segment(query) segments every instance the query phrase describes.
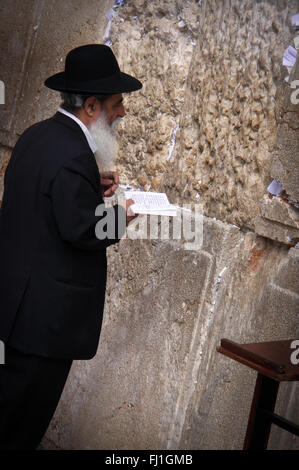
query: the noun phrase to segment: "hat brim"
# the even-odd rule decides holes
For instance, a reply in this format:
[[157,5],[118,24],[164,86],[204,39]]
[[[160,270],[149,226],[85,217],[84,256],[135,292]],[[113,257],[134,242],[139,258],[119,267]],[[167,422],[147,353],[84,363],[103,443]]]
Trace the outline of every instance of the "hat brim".
[[65,72],[60,72],[49,77],[44,83],[45,86],[56,91],[73,93],[84,94],[110,94],[127,93],[136,91],[142,88],[142,83],[138,80],[130,75],[120,72],[118,76],[110,77],[103,79],[73,83],[67,83]]

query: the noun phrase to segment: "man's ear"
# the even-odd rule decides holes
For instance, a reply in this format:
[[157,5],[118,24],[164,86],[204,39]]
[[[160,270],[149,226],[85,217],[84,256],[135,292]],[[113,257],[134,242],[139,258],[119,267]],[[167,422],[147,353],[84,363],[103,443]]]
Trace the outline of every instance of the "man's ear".
[[99,102],[95,96],[89,96],[85,101],[84,106],[84,110],[90,119],[91,118],[92,118],[94,114],[94,112],[99,108],[97,107],[101,106]]

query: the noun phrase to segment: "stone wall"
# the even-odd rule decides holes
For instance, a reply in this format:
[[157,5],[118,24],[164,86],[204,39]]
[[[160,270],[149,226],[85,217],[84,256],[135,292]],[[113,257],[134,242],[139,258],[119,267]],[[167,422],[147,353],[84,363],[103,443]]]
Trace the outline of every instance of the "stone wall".
[[[244,227],[254,229],[254,218],[259,212],[259,203],[270,181],[270,169],[277,125],[275,115],[277,87],[281,87],[287,70],[282,67],[282,59],[285,48],[292,40],[291,15],[295,12],[296,2],[281,1],[277,2],[243,1],[240,9],[240,1],[205,1],[201,7],[197,1],[176,2],[163,0],[157,3],[138,0],[121,7],[111,35],[113,48],[124,66],[139,77],[145,86],[141,92],[128,98],[129,115],[124,124],[119,170],[129,182],[135,181],[143,189],[166,190],[174,202],[200,202],[209,216]],[[170,157],[170,150],[175,130],[175,145]]]
[[[93,360],[75,362],[56,413],[43,442],[44,448],[88,449],[241,449],[257,373],[215,352],[222,337],[245,343],[298,337],[298,249],[294,247],[298,227],[293,227],[298,213],[293,206],[281,215],[281,199],[275,198],[269,209],[267,186],[274,177],[287,187],[295,175],[285,168],[298,141],[294,133],[291,147],[283,145],[284,140],[290,142],[288,131],[277,119],[286,85],[282,57],[285,49],[292,41],[291,17],[296,11],[296,1],[204,0],[200,1],[138,0],[121,2],[110,25],[105,15],[113,5],[114,1],[48,0],[26,0],[3,0],[0,4],[1,76],[6,88],[5,105],[0,105],[0,200],[3,189],[3,176],[13,146],[19,134],[32,123],[53,115],[59,103],[58,94],[42,86],[46,77],[63,69],[63,60],[68,50],[82,44],[109,41],[122,69],[143,81],[143,89],[125,97],[127,115],[120,127],[120,148],[117,163],[122,182],[142,189],[166,192],[171,201],[179,205],[203,204],[203,242],[199,249],[187,250],[183,240],[122,240],[118,246],[108,248],[109,272],[104,322],[98,353]],[[289,419],[299,422],[296,383],[281,385],[276,412]],[[299,440],[273,426],[269,447],[275,449],[294,449],[299,447]],[[263,231],[265,221],[270,219],[272,225]]]
[[109,0],[90,0],[87,7],[86,2],[78,0],[19,0],[3,0],[0,4],[1,23],[0,28],[0,44],[1,49],[0,62],[1,79],[5,85],[5,104],[1,105],[0,124],[0,200],[2,199],[4,170],[8,161],[9,155],[19,135],[28,127],[38,121],[53,116],[61,100],[59,94],[43,86],[45,79],[56,72],[63,70],[65,54],[75,46],[101,41],[106,25],[105,13],[113,3]]
[[[143,240],[137,242],[126,238],[110,251],[109,280],[104,326],[98,353],[93,361],[81,361],[73,366],[72,379],[67,386],[55,418],[45,441],[46,445],[71,449],[241,449],[254,388],[256,373],[215,352],[221,338],[226,337],[242,342],[267,341],[292,337],[298,328],[296,308],[298,304],[298,285],[294,285],[299,250],[279,245],[250,233],[244,234],[237,228],[210,218],[204,218],[203,245],[201,250],[185,250],[183,242]],[[282,386],[278,405],[282,415],[298,421],[298,412],[295,408],[294,383]],[[271,436],[273,448],[281,448],[281,432],[274,428]],[[284,444],[284,449],[296,445],[290,436]]]

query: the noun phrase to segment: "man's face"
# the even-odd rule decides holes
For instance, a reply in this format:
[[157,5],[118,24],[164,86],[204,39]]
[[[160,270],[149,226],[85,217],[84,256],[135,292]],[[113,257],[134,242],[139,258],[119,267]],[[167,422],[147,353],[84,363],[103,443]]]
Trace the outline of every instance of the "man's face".
[[124,117],[126,113],[123,104],[123,97],[121,93],[112,95],[102,103],[94,96],[88,97],[85,103],[84,109],[81,113],[76,115],[82,120],[83,123],[89,127],[92,124],[97,121],[97,120],[104,111],[108,125],[111,126],[117,121]]
[[110,126],[119,118],[120,118],[124,117],[126,113],[123,104],[123,98],[122,94],[115,94],[108,98],[102,105],[103,109],[105,112],[107,121]]

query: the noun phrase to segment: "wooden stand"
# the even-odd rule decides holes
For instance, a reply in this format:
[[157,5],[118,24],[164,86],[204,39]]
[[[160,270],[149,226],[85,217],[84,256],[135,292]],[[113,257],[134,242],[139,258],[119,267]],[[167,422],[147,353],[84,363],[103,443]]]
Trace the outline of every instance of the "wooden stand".
[[299,436],[299,426],[281,417],[274,413],[277,396],[280,382],[285,381],[299,381],[299,364],[295,365],[291,363],[291,355],[294,351],[291,347],[293,340],[286,340],[260,343],[240,344],[234,342],[227,339],[221,339],[221,346],[217,348],[217,351],[245,365],[258,371],[253,399],[252,401],[243,450],[263,450],[267,448],[270,431],[272,423],[284,429],[289,432]]

